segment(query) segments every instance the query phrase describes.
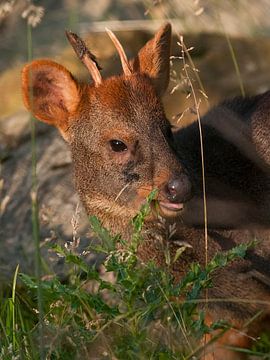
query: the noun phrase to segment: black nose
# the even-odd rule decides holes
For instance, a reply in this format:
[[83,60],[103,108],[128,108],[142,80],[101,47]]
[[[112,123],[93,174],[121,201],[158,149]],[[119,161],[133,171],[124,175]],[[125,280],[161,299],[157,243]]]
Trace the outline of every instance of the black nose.
[[187,175],[183,173],[177,177],[174,178],[169,181],[167,185],[167,197],[169,201],[176,203],[181,203],[187,201],[191,196],[191,183]]

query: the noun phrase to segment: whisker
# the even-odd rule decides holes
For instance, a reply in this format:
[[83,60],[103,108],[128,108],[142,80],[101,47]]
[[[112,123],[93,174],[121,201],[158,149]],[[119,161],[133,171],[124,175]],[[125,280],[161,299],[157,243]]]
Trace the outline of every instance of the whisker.
[[117,201],[122,194],[130,184],[128,182],[120,191],[114,200]]

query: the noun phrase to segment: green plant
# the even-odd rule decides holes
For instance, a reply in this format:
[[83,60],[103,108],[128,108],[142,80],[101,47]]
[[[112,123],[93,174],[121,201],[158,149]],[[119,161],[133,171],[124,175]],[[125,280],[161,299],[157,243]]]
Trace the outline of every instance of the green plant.
[[[74,272],[67,283],[61,283],[57,276],[41,280],[21,273],[20,278],[28,289],[27,298],[34,299],[34,304],[28,305],[28,315],[30,315],[32,327],[24,327],[23,316],[17,318],[15,327],[11,333],[7,334],[3,320],[4,316],[9,319],[14,310],[2,309],[1,319],[1,332],[6,339],[3,349],[7,351],[10,344],[17,343],[18,347],[12,347],[12,356],[21,356],[28,359],[37,359],[39,352],[36,342],[39,336],[38,327],[39,321],[43,322],[43,342],[45,357],[49,359],[71,359],[84,355],[90,358],[93,350],[100,358],[135,359],[187,359],[200,353],[203,346],[203,336],[215,329],[227,330],[230,326],[221,321],[214,323],[210,327],[205,324],[205,312],[198,306],[201,292],[211,286],[211,276],[215,270],[225,266],[237,257],[243,257],[251,244],[243,244],[225,253],[218,254],[203,268],[197,264],[192,264],[187,274],[177,284],[169,272],[156,266],[153,262],[142,264],[137,256],[137,248],[141,240],[140,236],[144,221],[149,211],[149,203],[155,195],[151,194],[146,205],[142,209],[134,220],[134,241],[129,243],[117,236],[111,236],[107,230],[102,227],[98,219],[94,217],[90,218],[90,224],[95,234],[100,240],[98,245],[89,245],[88,251],[93,251],[103,256],[102,267],[106,270],[102,273],[95,267],[87,265],[84,254],[79,254],[72,248],[53,245],[54,251],[70,265]],[[41,285],[43,300],[44,316],[40,321],[37,306],[36,290]],[[12,304],[20,311],[25,305],[20,298],[16,299],[13,291]],[[113,279],[107,279],[106,275],[114,273]],[[29,350],[29,343],[33,344],[33,349]]]

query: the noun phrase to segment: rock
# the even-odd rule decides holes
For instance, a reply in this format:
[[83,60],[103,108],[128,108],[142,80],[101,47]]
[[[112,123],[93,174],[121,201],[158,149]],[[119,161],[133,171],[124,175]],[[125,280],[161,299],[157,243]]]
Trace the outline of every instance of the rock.
[[[0,194],[0,203],[4,204],[0,218],[0,241],[1,245],[0,262],[0,283],[9,281],[12,277],[17,264],[20,264],[20,271],[32,273],[34,269],[35,247],[32,234],[31,211],[31,187],[32,181],[31,158],[31,147],[30,134],[22,131],[23,137],[13,137],[12,145],[16,139],[18,146],[9,151],[9,155],[2,163],[2,169],[0,177],[2,178],[2,190]],[[36,139],[37,161],[38,200],[40,208],[39,214],[40,222],[40,241],[44,245],[45,239],[51,238],[62,243],[71,241],[74,230],[71,223],[75,214],[80,225],[78,230],[79,234],[86,234],[88,229],[88,220],[82,209],[76,211],[79,201],[72,184],[71,160],[68,147],[57,132],[57,130],[42,124],[38,124],[38,134]],[[59,274],[63,271],[63,265],[43,246],[42,251],[45,260],[55,268]],[[16,117],[9,120],[16,128]],[[7,151],[12,149],[6,147]]]

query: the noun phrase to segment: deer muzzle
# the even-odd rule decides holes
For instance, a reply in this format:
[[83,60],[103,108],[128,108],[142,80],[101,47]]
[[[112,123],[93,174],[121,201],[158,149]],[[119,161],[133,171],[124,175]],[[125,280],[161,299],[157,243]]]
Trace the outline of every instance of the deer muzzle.
[[159,202],[160,206],[168,210],[173,211],[179,211],[183,209],[183,204],[191,198],[192,190],[190,181],[188,177],[185,173],[182,173],[176,177],[176,176],[169,180],[162,190],[162,198]]

